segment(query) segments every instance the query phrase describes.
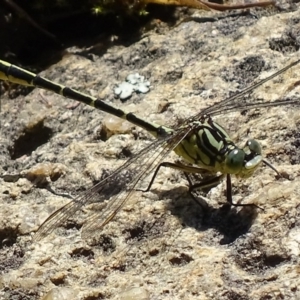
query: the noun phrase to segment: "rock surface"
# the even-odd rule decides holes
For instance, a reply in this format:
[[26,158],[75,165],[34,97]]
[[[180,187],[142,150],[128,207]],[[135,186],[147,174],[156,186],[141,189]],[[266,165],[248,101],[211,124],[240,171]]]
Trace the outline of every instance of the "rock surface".
[[[149,193],[136,192],[119,215],[99,233],[101,239],[93,245],[81,237],[79,229],[92,207],[88,207],[79,214],[79,219],[59,228],[38,243],[30,244],[31,235],[49,215],[70,200],[65,194],[75,196],[83,192],[124,162],[139,147],[151,140],[151,136],[140,128],[125,125],[124,130],[112,130],[107,134],[104,122],[110,122],[110,116],[100,111],[44,90],[36,89],[25,97],[11,99],[1,96],[0,174],[16,175],[13,181],[11,176],[0,179],[0,299],[220,299],[300,299],[299,280],[300,226],[299,218],[300,188],[300,107],[278,107],[225,114],[214,118],[231,133],[234,140],[242,146],[250,136],[260,141],[265,156],[282,175],[279,179],[270,168],[263,166],[248,180],[233,180],[235,202],[255,203],[264,209],[236,208],[225,208],[225,181],[207,193],[209,210],[206,214],[190,198],[187,192],[187,182],[179,172],[163,168]],[[224,98],[258,80],[264,78],[293,61],[299,59],[300,33],[300,8],[296,3],[282,4],[281,9],[253,10],[248,14],[233,13],[195,12],[192,19],[162,33],[151,32],[129,47],[113,46],[101,57],[93,56],[93,61],[80,55],[70,54],[40,75],[100,98],[127,111],[132,111],[149,121],[169,126],[200,111],[205,107]],[[292,97],[299,100],[299,65],[251,93],[252,98],[270,100]],[[152,83],[149,94],[135,94],[124,103],[114,97],[113,88],[131,73],[139,73]],[[57,195],[46,189],[48,183]],[[167,161],[177,158],[172,154]]]

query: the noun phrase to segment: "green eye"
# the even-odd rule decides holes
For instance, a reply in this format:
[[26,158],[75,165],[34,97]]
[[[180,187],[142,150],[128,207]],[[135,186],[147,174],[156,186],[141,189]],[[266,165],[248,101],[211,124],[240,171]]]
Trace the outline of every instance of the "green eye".
[[233,149],[228,155],[226,159],[226,164],[227,172],[231,174],[235,174],[241,171],[242,168],[244,163],[245,155],[244,151],[243,151],[239,149]]
[[259,154],[260,156],[261,152],[261,147],[259,143],[255,140],[253,139],[249,139],[246,144],[251,152],[252,153]]

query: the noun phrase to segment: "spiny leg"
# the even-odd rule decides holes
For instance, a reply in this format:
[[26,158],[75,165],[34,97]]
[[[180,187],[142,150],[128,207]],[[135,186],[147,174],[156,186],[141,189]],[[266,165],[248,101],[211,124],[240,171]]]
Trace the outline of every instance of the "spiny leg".
[[[187,180],[189,184],[189,193],[194,201],[204,209],[208,206],[203,203],[201,204],[192,194],[193,191],[199,189],[211,188],[217,185],[225,176],[225,174],[222,174],[195,184],[193,184],[188,174],[195,173],[200,173],[204,170],[197,167],[187,166],[177,163],[163,162],[157,167],[154,173],[146,190],[139,190],[143,192],[148,192],[151,188],[158,173],[161,167],[167,167],[178,170],[183,171]],[[227,202],[232,206],[238,207],[239,206],[249,206],[258,208],[262,210],[264,209],[253,203],[234,203],[232,197],[232,190],[231,175],[226,173],[226,194]]]
[[189,175],[192,173],[183,172],[189,184],[189,188],[188,192],[194,202],[198,205],[205,211],[207,211],[209,207],[207,203],[207,198],[203,197],[205,196],[199,195],[201,196],[196,198],[193,194],[191,188],[193,185],[193,183]]
[[183,172],[192,173],[202,173],[200,172],[204,170],[198,167],[186,166],[179,163],[164,162],[159,164],[154,173],[146,190],[138,190],[144,192],[148,192],[151,188],[152,184],[153,184],[156,177],[161,167],[165,167],[178,170]]
[[[190,194],[191,192],[198,189],[202,190],[207,188],[211,188],[217,185],[225,176],[225,173],[220,175],[212,178],[195,184],[190,184],[189,190]],[[231,176],[230,174],[226,174],[226,199],[230,206],[234,206],[237,207],[242,206],[246,206],[255,207],[260,209],[263,210],[263,208],[262,208],[257,205],[253,203],[234,203],[232,197],[232,189]],[[184,174],[187,176],[188,178],[188,174]],[[188,181],[190,182],[189,178]]]
[[264,210],[264,209],[253,203],[234,203],[232,199],[232,187],[231,178],[230,174],[227,174],[226,179],[226,192],[227,200],[229,203],[231,205],[236,207],[241,206],[246,206],[258,208],[262,210]]
[[158,173],[161,167],[166,167],[178,170],[183,172],[189,184],[189,193],[191,197],[202,209],[207,210],[208,206],[206,201],[205,201],[203,197],[202,198],[203,201],[200,203],[192,193],[193,189],[201,189],[208,188],[212,187],[216,185],[223,179],[225,175],[216,176],[211,179],[203,181],[202,182],[195,185],[192,182],[189,176],[189,174],[193,174],[191,173],[197,174],[201,173],[205,170],[204,169],[196,167],[183,165],[179,163],[163,162],[157,167],[153,175],[147,188],[148,189],[142,190],[138,190],[144,192],[148,192],[151,188]]

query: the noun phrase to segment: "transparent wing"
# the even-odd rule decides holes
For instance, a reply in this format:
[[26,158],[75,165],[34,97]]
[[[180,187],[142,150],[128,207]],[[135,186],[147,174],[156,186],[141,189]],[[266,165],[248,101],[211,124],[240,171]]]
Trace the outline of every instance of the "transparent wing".
[[236,94],[231,97],[227,98],[204,109],[188,120],[189,123],[192,120],[198,120],[204,115],[216,116],[227,112],[243,110],[253,108],[260,108],[272,106],[296,105],[300,105],[300,101],[295,99],[290,99],[267,102],[263,101],[251,102],[251,97],[243,99],[242,102],[240,98],[250,93],[256,89],[260,86],[276,77],[296,65],[300,63],[300,59],[293,62],[285,67],[281,69],[277,72],[258,82],[253,84],[247,88]]
[[100,203],[109,200],[106,207],[102,211],[93,213],[87,220],[87,224],[84,230],[87,237],[89,232],[100,229],[113,219],[116,214],[125,204],[133,192],[138,182],[148,176],[165,157],[170,152],[179,144],[189,131],[185,130],[179,130],[176,135],[170,135],[162,139],[156,140],[136,154],[110,175],[94,186],[73,200],[50,215],[39,228],[34,237],[34,241],[39,241],[52,232],[56,228],[64,223],[85,205],[93,203]]

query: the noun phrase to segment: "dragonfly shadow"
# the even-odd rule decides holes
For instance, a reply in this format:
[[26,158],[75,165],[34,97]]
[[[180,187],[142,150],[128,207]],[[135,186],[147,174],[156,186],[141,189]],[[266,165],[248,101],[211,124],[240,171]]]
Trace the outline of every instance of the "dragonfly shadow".
[[203,229],[210,228],[214,228],[224,237],[220,240],[220,244],[229,244],[233,242],[238,238],[248,232],[257,216],[257,208],[252,206],[245,207],[239,208],[234,208],[227,204],[218,209],[212,209],[211,212],[205,215],[203,221]]
[[[205,231],[211,229],[215,229],[220,237],[220,244],[228,244],[233,242],[238,238],[248,232],[257,216],[257,208],[252,206],[237,207],[233,207],[228,204],[227,203],[217,208],[209,206],[204,208],[193,200],[189,193],[183,193],[181,189],[175,189],[168,192],[168,198],[170,195],[177,195],[167,205],[166,209],[170,211],[172,215],[176,216],[181,222],[184,227],[190,227],[194,228],[198,231]],[[163,197],[163,193],[159,195]]]

